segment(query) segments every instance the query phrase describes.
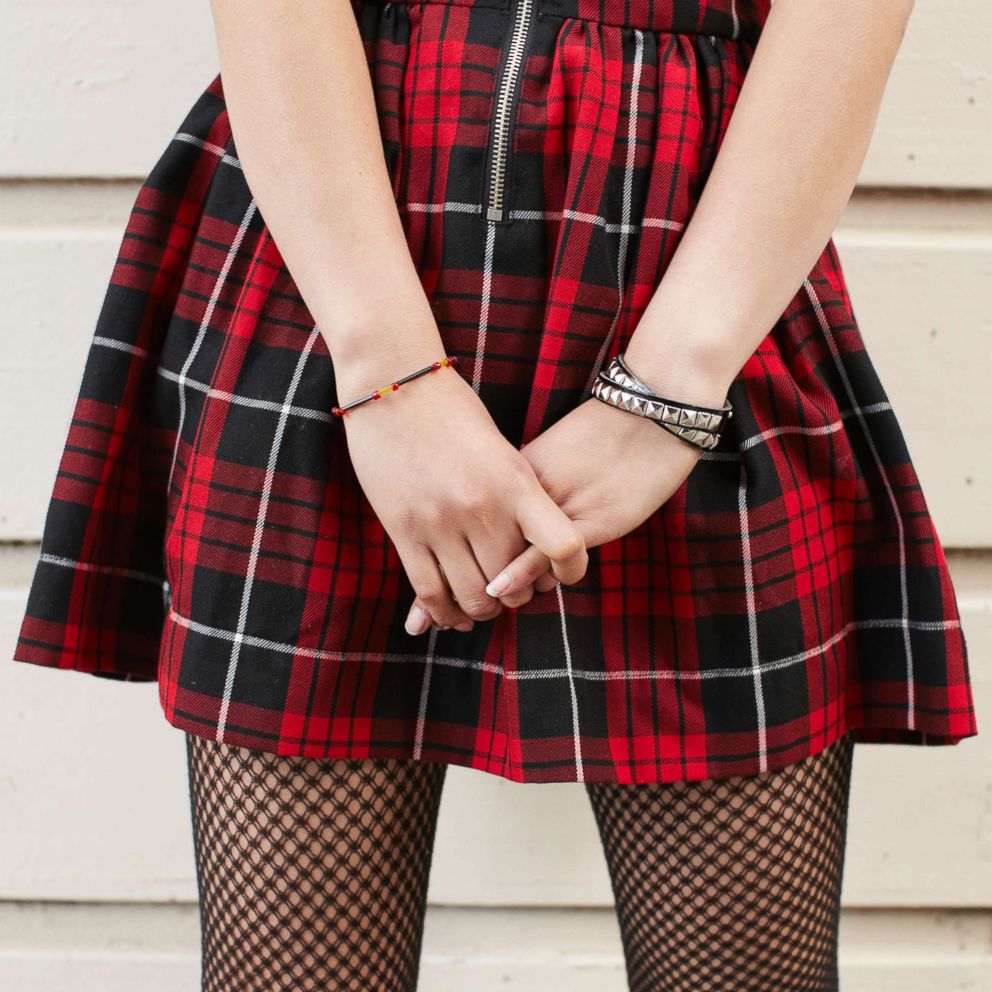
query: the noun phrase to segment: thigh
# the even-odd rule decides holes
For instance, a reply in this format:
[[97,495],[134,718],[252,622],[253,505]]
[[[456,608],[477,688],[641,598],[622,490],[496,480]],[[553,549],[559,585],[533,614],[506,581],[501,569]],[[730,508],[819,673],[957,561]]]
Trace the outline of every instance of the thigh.
[[849,734],[830,747],[793,765],[755,776],[703,781],[633,785],[588,782],[587,789],[602,841],[613,888],[631,989],[640,992],[726,992],[826,992],[837,988],[837,942],[853,747]]
[[271,755],[187,735],[188,767],[202,938],[202,992],[363,989],[368,988],[405,992],[416,988],[435,827],[447,765],[389,759],[325,760]]

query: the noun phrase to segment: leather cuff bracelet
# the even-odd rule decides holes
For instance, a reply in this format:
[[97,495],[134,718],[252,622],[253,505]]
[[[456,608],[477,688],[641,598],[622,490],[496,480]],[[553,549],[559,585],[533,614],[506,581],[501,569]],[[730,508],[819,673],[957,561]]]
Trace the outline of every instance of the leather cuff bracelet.
[[650,419],[693,446],[705,450],[712,450],[719,442],[721,433],[732,414],[732,407],[728,402],[720,408],[693,405],[663,397],[655,393],[631,371],[620,354],[613,358],[605,370],[599,372],[592,388],[592,395],[604,402],[631,413]]

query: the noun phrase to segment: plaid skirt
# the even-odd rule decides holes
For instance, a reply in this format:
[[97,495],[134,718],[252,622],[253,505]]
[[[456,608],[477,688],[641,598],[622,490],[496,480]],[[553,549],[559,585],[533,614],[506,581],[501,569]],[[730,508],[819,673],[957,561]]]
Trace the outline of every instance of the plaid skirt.
[[[730,387],[735,414],[722,437],[665,504],[627,536],[591,549],[586,576],[465,631],[433,629],[413,638],[402,627],[414,594],[393,546],[357,482],[346,446],[330,356],[245,182],[217,75],[197,99],[137,194],[90,347],[54,488],[15,657],[19,661],[136,682],[157,680],[165,720],[184,731],[260,751],[319,757],[387,757],[458,764],[520,782],[693,780],[759,773],[816,753],[849,731],[858,742],[950,745],[977,733],[966,649],[948,566],[898,422],[861,339],[833,241]],[[445,344],[507,438],[521,446],[587,398],[596,371],[625,346],[680,241],[720,145],[771,4],[766,0],[352,0],[377,100],[385,157],[408,242]]]

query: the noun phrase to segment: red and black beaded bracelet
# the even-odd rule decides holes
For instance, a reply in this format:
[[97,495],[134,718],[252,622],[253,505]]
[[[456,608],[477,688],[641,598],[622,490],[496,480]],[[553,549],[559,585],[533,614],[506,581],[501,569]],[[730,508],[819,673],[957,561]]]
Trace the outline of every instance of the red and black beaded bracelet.
[[351,409],[372,400],[378,400],[385,395],[398,389],[402,385],[425,374],[436,371],[444,367],[453,366],[457,360],[457,356],[447,356],[443,359],[435,361],[429,365],[396,380],[384,387],[351,402],[344,406],[332,406],[332,412],[335,416],[342,417]]

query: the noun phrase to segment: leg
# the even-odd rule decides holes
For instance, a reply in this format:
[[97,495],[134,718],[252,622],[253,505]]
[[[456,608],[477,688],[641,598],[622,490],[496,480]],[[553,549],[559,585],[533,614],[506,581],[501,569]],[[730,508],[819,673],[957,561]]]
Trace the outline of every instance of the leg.
[[373,989],[389,992],[416,990],[428,882],[438,810],[447,765],[376,759],[354,760],[302,759],[255,752],[187,734],[187,752],[202,939],[202,992],[261,992]]
[[650,784],[586,783],[602,841],[616,901],[630,989],[640,992],[830,992],[837,989],[837,942],[853,744],[849,734],[826,750],[780,770],[722,780]]

